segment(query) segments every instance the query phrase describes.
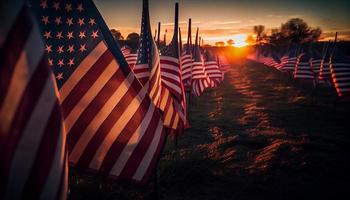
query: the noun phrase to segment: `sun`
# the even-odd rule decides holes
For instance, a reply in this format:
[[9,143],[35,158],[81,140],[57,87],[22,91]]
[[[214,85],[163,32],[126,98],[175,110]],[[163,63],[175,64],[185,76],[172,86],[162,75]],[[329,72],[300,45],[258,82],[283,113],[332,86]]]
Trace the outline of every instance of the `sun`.
[[248,37],[247,34],[235,34],[237,35],[233,35],[234,44],[232,45],[235,47],[239,47],[237,48],[243,47],[248,45],[247,40]]

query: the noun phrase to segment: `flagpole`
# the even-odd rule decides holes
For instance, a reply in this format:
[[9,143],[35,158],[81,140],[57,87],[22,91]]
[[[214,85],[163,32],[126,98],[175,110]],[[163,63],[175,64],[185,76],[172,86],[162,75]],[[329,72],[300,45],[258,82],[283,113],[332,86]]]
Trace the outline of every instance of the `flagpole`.
[[161,30],[160,32],[161,28],[160,30],[161,26],[161,22],[158,22],[158,29],[157,42],[158,49],[160,46],[160,34]]

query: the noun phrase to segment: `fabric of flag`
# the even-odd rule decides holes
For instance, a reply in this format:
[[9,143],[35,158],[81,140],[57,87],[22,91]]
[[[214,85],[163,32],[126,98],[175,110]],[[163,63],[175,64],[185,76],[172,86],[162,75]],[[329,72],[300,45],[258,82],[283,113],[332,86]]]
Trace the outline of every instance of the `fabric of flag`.
[[7,18],[0,18],[1,25],[0,30],[0,142],[0,199],[7,199],[67,199],[68,179],[66,136],[57,94],[56,84],[52,72],[48,66],[47,59],[44,55],[44,45],[37,21],[29,7],[26,1],[1,1],[0,6],[0,13]]
[[185,88],[189,88],[191,87],[192,77],[192,55],[189,53],[185,52],[185,54],[181,56],[182,73],[183,83]]
[[295,68],[294,74],[294,78],[299,79],[315,79],[315,75],[313,71],[312,72],[311,63],[311,59],[309,55],[302,53],[304,54],[302,54],[298,56]]
[[148,0],[143,0],[142,20],[141,25],[141,29],[140,40],[137,54],[137,61],[134,70],[136,76],[143,86],[147,88],[148,94],[152,100],[155,105],[159,106],[159,102],[161,91],[161,84],[160,59],[158,49],[153,39],[152,34],[152,30],[150,25]]
[[[161,71],[162,89],[167,89],[170,93],[170,95],[164,95],[164,92],[162,92],[161,101],[168,101],[170,100],[162,97],[167,96],[172,99],[173,103],[172,104],[174,112],[176,112],[176,118],[180,117],[181,121],[177,120],[174,120],[175,126],[172,126],[173,129],[181,129],[181,127],[184,127],[187,121],[186,116],[186,106],[185,93],[183,84],[181,68],[179,56],[179,49],[178,26],[178,4],[175,5],[175,13],[174,34],[172,40],[169,45],[162,49],[160,59],[161,67]],[[168,110],[164,110],[165,116]],[[167,121],[166,117],[163,121]],[[166,102],[162,103],[166,105]]]
[[212,87],[216,87],[220,85],[220,84],[223,80],[223,73],[220,71],[217,60],[216,59],[211,53],[212,52],[207,51],[205,55],[206,57],[206,61],[205,59],[204,65],[206,72],[210,80],[210,86]]
[[70,165],[82,170],[96,173],[113,178],[124,179],[143,183],[147,181],[152,173],[156,162],[159,156],[165,137],[162,120],[147,94],[147,88],[142,86],[130,69],[101,16],[94,4],[91,0],[79,1],[49,1],[45,0],[40,3],[34,1],[33,6],[38,9],[38,17],[41,21],[42,34],[45,39],[45,48],[49,63],[55,72],[67,134],[69,161]]
[[124,47],[121,48],[121,50],[125,58],[125,59],[129,65],[129,66],[133,71],[136,64],[137,58],[137,53],[132,53],[131,49],[124,46]]
[[332,80],[337,92],[338,96],[341,97],[349,97],[350,95],[350,59],[346,57],[337,49],[334,53],[334,56],[331,56],[329,63],[329,64],[331,71]]
[[192,91],[196,96],[200,96],[204,91],[204,90],[210,86],[209,84],[210,82],[209,77],[208,77],[204,68],[204,63],[200,48],[198,44],[198,29],[197,29],[195,46],[194,47],[193,55],[192,72]]

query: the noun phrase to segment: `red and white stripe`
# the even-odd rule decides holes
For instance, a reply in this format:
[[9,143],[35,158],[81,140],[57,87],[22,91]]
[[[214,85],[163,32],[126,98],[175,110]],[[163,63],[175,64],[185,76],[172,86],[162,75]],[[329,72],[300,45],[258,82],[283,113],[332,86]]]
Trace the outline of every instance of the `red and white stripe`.
[[190,54],[186,54],[181,57],[182,71],[182,73],[183,83],[186,88],[191,87],[192,77],[192,56]]
[[342,62],[331,62],[334,60],[330,59],[329,65],[331,70],[332,80],[335,87],[338,95],[339,97],[350,96],[350,63]]
[[217,87],[223,80],[223,75],[222,71],[220,71],[217,61],[206,61],[204,64],[207,74],[211,81],[211,87]]
[[315,77],[315,75],[313,71],[312,70],[310,60],[304,61],[302,61],[302,57],[305,55],[300,55],[297,60],[297,62],[295,68],[294,74],[294,78],[299,79],[314,79]]
[[131,50],[129,48],[123,47],[122,46],[121,50],[123,54],[125,59],[129,65],[130,69],[133,70],[134,70],[134,68],[136,64],[137,58],[137,54],[135,53],[131,53]]
[[209,78],[206,73],[202,62],[193,62],[192,65],[192,89],[193,93],[197,96],[200,96],[204,91],[204,90],[210,86],[210,82]]
[[331,75],[331,71],[330,67],[329,62],[328,62],[323,59],[322,60],[322,64],[320,65],[320,69],[318,79],[321,81],[331,81],[332,79]]
[[0,199],[66,199],[68,184],[68,176],[66,142],[66,135],[58,100],[56,84],[52,73],[48,66],[47,59],[44,55],[44,45],[35,19],[28,7],[22,0],[6,4],[0,3],[0,12],[7,18],[1,18],[0,45],[1,50],[0,59],[0,162],[1,173]]
[[[147,93],[149,88],[147,83],[145,87],[142,87],[132,71],[125,75],[120,67],[118,62],[102,40],[80,64],[60,90],[61,99],[65,117],[65,121],[68,134],[69,152],[69,161],[71,165],[82,169],[86,169],[108,175],[113,178],[121,178],[131,180],[137,182],[146,182],[149,178],[152,172],[165,138],[162,121],[154,105],[148,97]],[[97,73],[93,73],[95,69],[99,69]]]
[[282,72],[294,72],[295,70],[295,65],[296,67],[298,57],[289,57],[287,61],[283,67],[281,69]]

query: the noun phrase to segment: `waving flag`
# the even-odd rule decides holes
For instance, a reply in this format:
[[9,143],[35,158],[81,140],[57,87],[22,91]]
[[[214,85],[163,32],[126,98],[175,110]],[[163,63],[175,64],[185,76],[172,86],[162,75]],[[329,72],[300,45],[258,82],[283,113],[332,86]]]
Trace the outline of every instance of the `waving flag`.
[[344,56],[338,49],[339,48],[333,47],[336,48],[333,54],[334,55],[330,57],[329,65],[331,70],[332,80],[337,92],[338,96],[341,97],[349,97],[350,95],[350,59]]
[[182,73],[183,83],[186,90],[186,91],[190,91],[192,90],[191,86],[192,80],[192,43],[191,24],[191,19],[189,19],[188,30],[188,35],[186,49],[181,56]]
[[66,136],[58,100],[55,81],[44,54],[44,46],[37,22],[34,16],[25,1],[1,1],[0,6],[0,13],[7,18],[1,18],[0,39],[0,138],[0,199],[66,199],[68,183],[66,140]]
[[200,96],[204,91],[205,89],[209,87],[209,79],[204,69],[202,57],[200,48],[198,44],[198,30],[197,28],[196,39],[193,55],[194,56],[194,60],[192,66],[192,88],[193,92],[196,96]]
[[315,79],[315,75],[313,71],[312,72],[311,63],[312,59],[310,58],[309,54],[302,53],[302,54],[298,56],[296,65],[294,73],[294,78],[299,79]]
[[[182,77],[182,72],[180,64],[179,53],[179,46],[178,23],[178,2],[175,5],[175,13],[174,34],[171,43],[166,47],[162,50],[160,59],[161,65],[162,92],[162,101],[168,101],[171,99],[173,103],[170,105],[174,108],[166,108],[165,113],[167,113],[167,110],[170,109],[174,110],[174,114],[176,114],[174,121],[175,125],[170,127],[175,129],[179,129],[179,124],[182,128],[186,123],[186,114],[185,109],[186,107],[185,94]],[[166,95],[164,94],[170,91],[170,95]],[[165,102],[161,105],[166,105],[167,103]],[[180,117],[181,121],[176,118]],[[168,121],[166,118],[164,121]],[[166,89],[167,91],[163,91]]]
[[71,165],[80,169],[106,175],[113,178],[120,178],[140,182],[144,182],[148,180],[152,172],[164,141],[163,124],[159,115],[147,94],[147,87],[142,87],[130,69],[101,16],[97,9],[91,0],[86,0],[81,2],[69,1],[44,1],[40,3],[35,2],[34,7],[39,10],[38,15],[41,22],[42,34],[45,39],[45,50],[48,57],[48,62],[54,70],[59,89],[61,105],[63,110],[68,139],[69,161]]
[[143,0],[143,6],[141,28],[141,32],[137,61],[134,70],[136,76],[147,90],[148,90],[148,94],[152,100],[155,105],[159,106],[159,102],[161,91],[161,84],[160,63],[160,59],[158,49],[153,39],[152,34],[152,30],[150,25],[148,0]]
[[206,51],[205,55],[206,59],[204,63],[205,68],[209,78],[210,78],[210,81],[211,87],[217,87],[223,80],[223,73],[220,71],[217,60],[216,61],[215,56],[214,56],[210,53],[212,52]]
[[133,71],[136,64],[137,59],[137,55],[136,53],[132,53],[131,49],[127,47],[126,48],[125,46],[121,48],[121,50],[124,56],[126,61],[129,65],[129,66]]

